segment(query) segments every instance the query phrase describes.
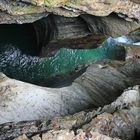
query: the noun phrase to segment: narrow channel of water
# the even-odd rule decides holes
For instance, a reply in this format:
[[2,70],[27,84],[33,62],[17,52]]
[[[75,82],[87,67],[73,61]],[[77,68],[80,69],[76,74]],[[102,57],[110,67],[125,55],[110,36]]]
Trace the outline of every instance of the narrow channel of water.
[[[39,51],[36,45],[37,44],[35,35],[33,27],[29,24],[25,24],[24,26],[18,25],[12,24],[14,25],[1,25],[0,28],[0,39],[1,37],[0,44],[0,71],[5,73],[9,77],[28,82],[40,85],[40,83],[42,83],[46,86],[53,86],[53,84],[60,83],[58,84],[63,85],[65,84],[63,83],[70,83],[77,77],[84,72],[84,70],[80,71],[79,74],[75,72],[75,68],[79,65],[84,65],[89,62],[92,62],[98,60],[110,59],[113,60],[124,60],[125,58],[125,49],[122,47],[120,47],[119,43],[122,43],[133,44],[133,42],[129,41],[125,36],[114,39],[110,37],[108,40],[103,43],[103,45],[95,49],[72,49],[62,48],[58,50],[54,56],[46,58],[42,58],[36,57],[38,55],[38,51]],[[11,44],[13,47],[12,51],[11,49],[5,48],[4,49],[6,53],[3,52],[3,48],[6,44]],[[64,81],[62,83],[60,81]]]

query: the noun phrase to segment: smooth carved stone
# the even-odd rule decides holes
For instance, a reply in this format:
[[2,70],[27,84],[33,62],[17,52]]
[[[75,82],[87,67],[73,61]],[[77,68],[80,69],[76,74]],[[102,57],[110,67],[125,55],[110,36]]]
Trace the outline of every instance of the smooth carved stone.
[[[90,140],[95,140],[95,138],[99,140],[117,140],[119,139],[114,137],[119,137],[120,139],[127,140],[133,139],[137,132],[139,135],[140,119],[140,113],[139,115],[140,107],[140,90],[139,86],[134,86],[124,91],[120,97],[118,97],[116,101],[112,102],[112,103],[101,108],[101,107],[92,110],[88,112],[84,112],[84,111],[71,115],[64,117],[62,117],[52,118],[51,121],[41,120],[20,122],[16,123],[15,122],[7,123],[0,125],[0,139],[3,140],[16,138],[13,140],[28,140],[27,137],[32,138],[32,140],[56,140],[61,139],[72,140],[76,139],[77,140],[82,140],[88,138],[92,139]],[[36,132],[34,129],[32,128],[36,128]]]
[[97,62],[90,65],[87,69],[85,73],[84,73],[72,83],[72,85],[62,88],[56,88],[56,89],[41,87],[8,78],[2,74],[0,76],[1,83],[0,84],[0,122],[1,124],[6,122],[13,121],[35,120],[42,119],[46,119],[48,120],[55,116],[64,116],[69,114],[73,114],[79,111],[91,108],[94,108],[108,104],[115,100],[122,92],[126,88],[131,85],[135,85],[140,84],[140,59],[137,59],[126,62],[114,61],[101,62]]

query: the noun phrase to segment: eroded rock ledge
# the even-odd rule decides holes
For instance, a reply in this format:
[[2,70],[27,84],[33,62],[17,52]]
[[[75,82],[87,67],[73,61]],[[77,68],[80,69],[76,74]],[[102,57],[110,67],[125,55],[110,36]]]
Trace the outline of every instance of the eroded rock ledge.
[[[77,16],[84,13],[91,14],[97,16],[107,16],[113,12],[120,14],[120,13],[124,15],[125,19],[135,19],[140,22],[140,5],[138,0],[101,0],[75,0],[77,1],[69,0],[20,0],[15,0],[17,1],[10,0],[4,1],[6,0],[1,0],[0,3],[1,15],[0,13],[1,19],[5,19],[6,24],[7,23],[11,21],[8,20],[14,20],[15,23],[32,22],[35,20],[40,19],[40,18],[48,15],[48,13],[53,13],[58,15],[62,15],[70,17]],[[5,21],[1,20],[1,23]]]
[[[124,93],[115,101],[110,104],[105,106],[102,108],[95,109],[91,111],[87,112],[82,111],[74,115],[70,115],[65,117],[54,118],[50,121],[43,120],[13,123],[7,123],[0,126],[0,139],[3,140],[11,139],[18,140],[57,140],[61,138],[61,139],[66,140],[83,140],[87,139],[96,140],[94,139],[103,140],[120,140],[118,139],[127,140],[134,139],[134,138],[140,131],[139,129],[140,125],[140,90],[139,86],[135,86],[124,91]],[[119,137],[119,138],[115,138],[115,137]]]
[[[139,85],[130,89],[110,105],[105,105],[111,102],[119,96],[113,97],[109,101],[105,101],[103,97],[95,93],[92,101],[91,98],[91,94],[97,87],[96,79],[92,84],[89,74],[87,73],[86,77],[82,76],[74,84],[82,83],[87,78],[86,86],[85,87],[87,93],[87,97],[81,92],[84,85],[80,84],[77,90],[75,85],[71,87],[67,87],[60,90],[39,87],[25,83],[9,79],[1,74],[0,79],[0,92],[1,100],[0,104],[1,108],[0,112],[1,123],[13,121],[31,120],[26,122],[0,124],[0,139],[7,139],[11,138],[24,139],[54,139],[62,138],[69,139],[83,139],[91,137],[105,138],[108,139],[107,135],[114,137],[118,137],[126,140],[134,138],[135,133],[140,133],[139,126],[140,128],[140,114],[139,116],[140,109],[140,92]],[[83,14],[90,14],[96,16],[107,16],[104,19],[108,25],[111,31],[109,35],[118,36],[126,34],[140,27],[140,4],[139,0],[66,0],[15,0],[1,0],[0,3],[0,24],[7,23],[5,24],[17,23],[19,24],[33,22],[47,16],[51,13],[68,17],[74,17]],[[97,74],[97,78],[101,74],[97,72],[103,72],[99,80],[105,76],[105,81],[110,80],[107,72],[109,71],[118,75],[119,80],[114,78],[114,87],[118,86],[121,91],[125,89],[129,86],[133,86],[136,84],[140,84],[140,79],[131,79],[134,73],[139,76],[140,60],[134,60],[134,62],[122,63],[111,63],[107,65],[98,64],[94,64],[97,68],[92,68],[87,71],[94,70]],[[85,109],[89,108],[93,103],[95,108],[104,104],[105,106],[101,108],[100,107],[89,112],[81,112],[77,114],[59,118],[55,118],[50,121],[48,121],[51,117],[67,115],[82,110],[81,104],[85,105]],[[77,94],[72,97],[77,101],[70,103],[68,102],[72,92],[79,93],[79,88],[82,95],[82,100]],[[28,86],[35,89],[38,93],[25,92]],[[111,88],[108,93],[115,94],[120,93],[116,89],[114,93],[115,88]],[[48,92],[52,102],[49,100],[45,101],[46,91]],[[117,15],[114,19],[109,15],[113,12]],[[102,99],[98,104],[95,100],[98,96]],[[117,85],[120,78],[122,81],[121,86]],[[41,115],[43,120],[35,121],[31,121],[35,119],[40,119]],[[60,93],[56,95],[54,102],[54,94],[58,92]],[[56,108],[52,107],[52,103],[56,104]],[[43,102],[41,107],[41,105],[39,101]],[[75,107],[73,111],[73,105],[77,106]],[[133,80],[138,83],[133,83]],[[92,87],[92,90],[87,90]],[[49,106],[50,111],[46,106]],[[101,89],[99,85],[98,90]],[[38,95],[39,91],[42,93]],[[44,118],[50,116],[50,118]],[[21,135],[24,136],[17,137]],[[19,119],[20,114],[21,118]],[[30,101],[28,97],[30,97]],[[66,94],[63,93],[70,93]]]

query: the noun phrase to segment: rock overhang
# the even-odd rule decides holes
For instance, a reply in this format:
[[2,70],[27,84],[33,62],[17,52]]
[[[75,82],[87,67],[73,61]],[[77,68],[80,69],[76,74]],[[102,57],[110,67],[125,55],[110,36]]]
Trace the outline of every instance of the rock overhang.
[[12,16],[21,16],[21,15],[25,16],[26,15],[28,19],[28,22],[32,22],[32,18],[31,21],[29,18],[36,16],[35,20],[40,18],[46,16],[50,13],[55,13],[53,14],[61,15],[69,17],[72,17],[77,16],[84,13],[90,14],[96,16],[107,16],[113,12],[120,14],[126,15],[126,20],[127,18],[134,19],[140,21],[140,5],[138,1],[132,0],[101,0],[103,1],[99,0],[66,0],[15,0],[17,1],[10,0],[4,1],[6,0],[2,0],[0,3],[1,14],[4,13],[4,14],[8,14]]

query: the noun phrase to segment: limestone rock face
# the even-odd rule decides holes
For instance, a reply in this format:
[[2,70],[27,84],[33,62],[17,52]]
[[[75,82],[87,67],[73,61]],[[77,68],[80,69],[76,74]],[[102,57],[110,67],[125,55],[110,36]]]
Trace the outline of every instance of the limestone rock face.
[[51,121],[41,120],[29,121],[19,122],[15,122],[7,123],[0,125],[0,139],[3,140],[11,139],[18,140],[30,140],[28,139],[37,140],[61,140],[59,139],[66,140],[84,140],[88,139],[93,140],[129,140],[134,139],[135,135],[140,133],[140,129],[139,131],[140,123],[140,90],[139,86],[135,86],[125,90],[120,97],[119,97],[113,102],[112,103],[101,108],[101,107],[92,110],[88,112],[83,111],[75,114],[64,117],[60,117],[52,118]]
[[41,6],[56,7],[62,7],[62,5],[65,9],[65,6],[71,7],[71,8],[80,10],[88,13],[91,14],[98,16],[106,16],[110,14],[112,12],[122,13],[128,15],[130,17],[135,18],[139,18],[139,14],[140,10],[139,4],[138,3],[140,2],[133,0],[99,0],[23,0],[23,1],[31,3],[35,5]]
[[[10,0],[4,1],[6,0],[1,0],[0,3],[0,8],[2,12],[0,14],[1,22],[1,23],[4,22],[4,18],[7,23],[12,19],[16,19],[14,21],[18,23],[29,22],[31,22],[40,18],[43,16],[47,16],[49,14],[48,13],[52,12],[58,15],[62,15],[70,17],[77,16],[80,14],[85,13],[91,14],[97,16],[106,16],[112,13],[113,12],[120,14],[128,20],[131,18],[140,21],[140,5],[139,0],[24,0],[20,1],[16,0]],[[25,15],[23,16],[21,18],[21,15]]]

